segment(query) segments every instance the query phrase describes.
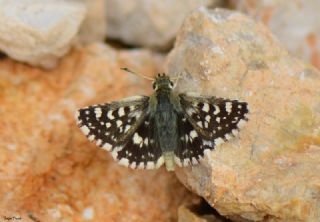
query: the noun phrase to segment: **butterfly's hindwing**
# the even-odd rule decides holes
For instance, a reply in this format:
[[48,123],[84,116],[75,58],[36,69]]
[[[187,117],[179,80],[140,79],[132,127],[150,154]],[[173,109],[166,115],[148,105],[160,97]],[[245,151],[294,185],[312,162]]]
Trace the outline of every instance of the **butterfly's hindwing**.
[[177,149],[174,151],[175,159],[176,164],[180,166],[185,166],[198,164],[200,160],[203,156],[206,149],[211,149],[215,145],[211,141],[207,140],[200,135],[190,123],[186,116],[182,114],[178,114],[178,130],[179,140]]
[[133,134],[130,138],[128,138],[124,146],[117,148],[112,152],[112,156],[117,160],[123,165],[128,166],[134,169],[138,168],[139,169],[157,169],[162,165],[164,161],[161,149],[159,145],[159,141],[155,139],[154,128],[154,119],[148,114],[146,117]]
[[96,144],[104,149],[109,151],[113,150],[115,146],[121,143],[127,139],[134,131],[144,118],[144,113],[147,108],[148,104],[148,97],[142,96],[136,97],[128,98],[124,100],[116,102],[97,105],[90,106],[79,110],[76,115],[77,123],[80,128],[90,141],[95,141]]
[[[237,135],[239,128],[247,121],[248,107],[246,102],[240,102],[236,100],[232,100],[212,97],[196,97],[188,96],[184,94],[180,94],[180,103],[182,108],[191,124],[203,138],[214,142],[214,145],[218,145],[232,138],[233,135]],[[214,147],[210,148],[213,149]]]

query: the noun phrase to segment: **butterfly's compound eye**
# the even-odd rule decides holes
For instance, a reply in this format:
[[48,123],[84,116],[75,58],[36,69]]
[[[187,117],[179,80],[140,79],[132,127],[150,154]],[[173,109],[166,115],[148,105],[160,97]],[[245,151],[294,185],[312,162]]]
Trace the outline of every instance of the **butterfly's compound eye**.
[[174,84],[171,80],[169,83],[171,89],[172,87],[173,89]]
[[154,90],[156,87],[155,81],[152,86]]

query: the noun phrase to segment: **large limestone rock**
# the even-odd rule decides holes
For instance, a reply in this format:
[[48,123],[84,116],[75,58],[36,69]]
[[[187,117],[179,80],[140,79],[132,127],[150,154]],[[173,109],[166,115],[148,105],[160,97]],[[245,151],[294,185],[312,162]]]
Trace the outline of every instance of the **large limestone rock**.
[[160,49],[167,49],[171,44],[185,16],[192,10],[202,6],[216,5],[220,3],[220,0],[167,0],[163,1],[151,0],[136,0],[132,1],[122,0],[106,0],[107,14],[107,34],[109,37],[119,39],[129,44]]
[[178,169],[177,174],[180,180],[191,190],[205,198],[220,214],[237,221],[319,221],[320,215],[320,73],[310,65],[305,64],[291,56],[286,51],[265,26],[256,23],[247,17],[239,13],[225,10],[207,10],[203,8],[192,13],[185,21],[177,37],[175,47],[167,59],[167,72],[176,75],[181,74],[177,91],[193,91],[208,95],[241,100],[248,102],[251,110],[248,123],[240,132],[238,137],[218,147],[207,156],[200,166]]
[[241,0],[232,0],[233,5],[236,9],[246,13],[258,20],[264,22],[291,53],[320,68],[320,24],[319,15],[320,1],[316,0],[302,1],[293,1],[273,0],[263,1]]
[[135,171],[118,165],[112,158],[110,154],[90,143],[79,130],[74,119],[74,114],[77,109],[87,105],[119,99],[126,96],[141,94],[148,94],[151,90],[150,82],[123,72],[119,68],[125,66],[142,73],[153,74],[161,70],[163,57],[145,50],[125,51],[116,51],[101,44],[94,44],[73,52],[64,58],[56,69],[49,71],[45,71],[15,62],[8,58],[0,60],[0,213],[1,217],[21,218],[21,221],[44,221],[48,222],[69,221],[176,221],[178,206],[191,198],[190,194],[173,175],[162,169],[155,171]]
[[86,6],[81,2],[58,0],[26,0],[22,1],[14,0],[0,0],[0,50],[9,56],[19,61],[46,68],[52,68],[56,66],[58,59],[67,53],[75,40],[81,24],[85,17],[86,13]]

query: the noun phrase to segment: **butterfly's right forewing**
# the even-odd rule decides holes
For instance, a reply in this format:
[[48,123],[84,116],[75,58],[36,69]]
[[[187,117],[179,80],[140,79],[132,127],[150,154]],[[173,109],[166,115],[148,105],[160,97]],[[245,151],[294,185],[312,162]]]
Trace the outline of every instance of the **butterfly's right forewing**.
[[76,115],[77,123],[83,133],[87,136],[90,141],[95,141],[97,145],[109,151],[113,149],[114,146],[126,140],[132,134],[134,130],[142,121],[144,117],[144,113],[148,106],[148,97],[142,96],[134,97],[120,101],[111,103],[101,104],[91,106],[83,108],[78,111]]
[[133,168],[148,169],[154,169],[160,167],[163,163],[162,153],[157,140],[155,140],[154,129],[154,120],[150,115],[148,111],[149,105],[149,97],[143,96],[135,96],[119,101],[103,104],[90,106],[79,110],[76,115],[77,123],[82,131],[90,141],[95,141],[95,144],[108,151],[110,151],[114,159],[122,165]]

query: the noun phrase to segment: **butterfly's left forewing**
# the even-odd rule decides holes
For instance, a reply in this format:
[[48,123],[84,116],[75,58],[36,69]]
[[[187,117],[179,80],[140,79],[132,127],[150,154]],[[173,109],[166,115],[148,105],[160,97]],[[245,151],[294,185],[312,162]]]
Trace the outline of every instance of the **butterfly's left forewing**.
[[230,139],[237,134],[239,129],[246,120],[247,122],[248,107],[247,103],[233,100],[211,97],[192,96],[184,94],[179,95],[182,112],[180,113],[179,124],[179,133],[180,145],[175,152],[176,158],[176,163],[180,165],[185,166],[192,164],[196,164],[204,154],[205,150],[211,150],[225,141]]

